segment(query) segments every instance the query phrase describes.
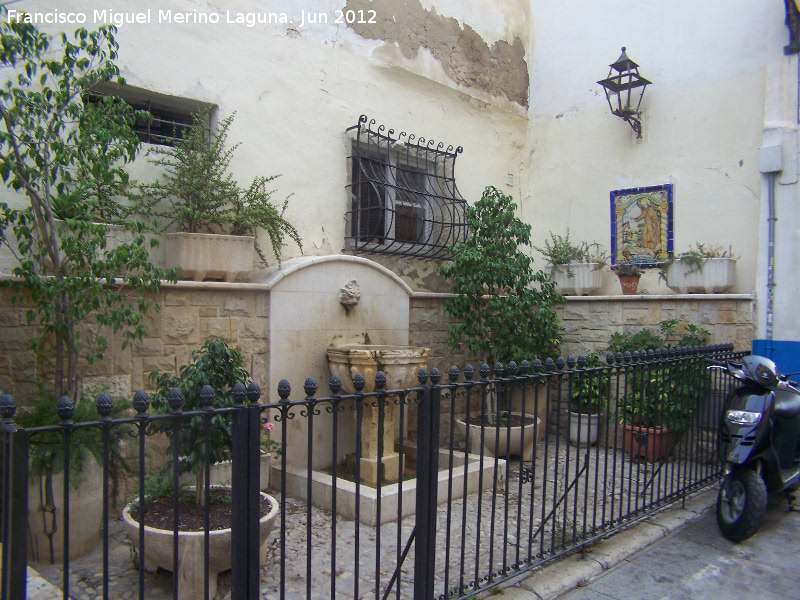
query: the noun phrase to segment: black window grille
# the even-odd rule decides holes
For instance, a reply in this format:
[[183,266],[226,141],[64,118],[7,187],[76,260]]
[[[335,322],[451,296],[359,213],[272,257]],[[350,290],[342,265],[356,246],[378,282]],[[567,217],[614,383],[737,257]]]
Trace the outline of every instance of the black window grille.
[[347,247],[355,252],[410,256],[429,259],[446,259],[450,257],[452,248],[466,240],[468,230],[465,220],[466,203],[455,185],[454,169],[455,159],[463,150],[403,132],[394,138],[394,131],[362,115],[358,124],[346,130],[355,133],[350,160],[350,196],[347,214]]
[[193,122],[193,114],[200,111],[205,105],[183,99],[176,99],[176,106],[170,106],[169,97],[161,94],[153,94],[153,98],[147,97],[147,93],[135,88],[126,87],[120,87],[119,91],[102,89],[94,90],[83,98],[85,102],[97,102],[101,96],[114,96],[122,99],[134,109],[148,111],[151,116],[150,120],[139,120],[134,124],[133,129],[142,143],[171,146],[177,141],[184,138]]
[[147,110],[152,116],[151,121],[137,121],[134,129],[142,143],[172,146],[176,141],[184,138],[192,124],[192,115],[157,106],[148,101],[142,105],[128,102],[136,109]]

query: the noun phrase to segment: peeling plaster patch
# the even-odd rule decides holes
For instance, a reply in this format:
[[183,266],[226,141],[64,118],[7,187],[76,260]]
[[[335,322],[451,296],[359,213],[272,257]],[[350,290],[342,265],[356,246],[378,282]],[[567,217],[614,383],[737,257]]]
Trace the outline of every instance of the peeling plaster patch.
[[367,13],[374,10],[376,23],[352,23],[348,26],[365,39],[380,40],[397,45],[404,58],[410,61],[416,58],[420,49],[427,49],[440,64],[447,76],[458,84],[484,91],[494,96],[502,96],[527,108],[529,80],[524,44],[518,36],[510,43],[504,40],[495,41],[490,47],[472,27],[465,23],[463,28],[455,18],[438,15],[434,9],[426,10],[419,0],[348,0],[343,10]]

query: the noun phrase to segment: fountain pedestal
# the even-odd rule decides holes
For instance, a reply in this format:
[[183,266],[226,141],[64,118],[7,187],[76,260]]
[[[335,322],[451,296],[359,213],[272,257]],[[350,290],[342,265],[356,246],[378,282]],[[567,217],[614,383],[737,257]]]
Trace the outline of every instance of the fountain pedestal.
[[[386,375],[386,390],[398,390],[416,386],[418,369],[426,367],[430,349],[421,347],[353,344],[329,347],[327,353],[332,374],[340,378],[343,389],[349,393],[354,393],[353,378],[360,372],[367,383],[362,391],[368,393],[375,391],[375,375],[380,370]],[[403,471],[403,458],[395,449],[398,396],[387,395],[382,409],[377,398],[371,397],[365,400],[362,413],[360,473],[363,481],[374,486],[381,479],[388,482],[399,481]],[[379,456],[379,438],[383,439],[383,457]],[[383,424],[381,428],[381,410],[383,411]]]

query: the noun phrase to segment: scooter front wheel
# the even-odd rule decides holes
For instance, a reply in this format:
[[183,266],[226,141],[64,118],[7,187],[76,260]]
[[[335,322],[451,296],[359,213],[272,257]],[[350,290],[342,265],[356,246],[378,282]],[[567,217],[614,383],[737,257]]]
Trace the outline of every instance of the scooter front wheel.
[[742,469],[733,472],[726,477],[720,490],[717,503],[716,512],[718,526],[723,535],[731,541],[737,542],[751,537],[760,527],[767,509],[768,496],[765,484],[761,477],[754,471],[750,469]]

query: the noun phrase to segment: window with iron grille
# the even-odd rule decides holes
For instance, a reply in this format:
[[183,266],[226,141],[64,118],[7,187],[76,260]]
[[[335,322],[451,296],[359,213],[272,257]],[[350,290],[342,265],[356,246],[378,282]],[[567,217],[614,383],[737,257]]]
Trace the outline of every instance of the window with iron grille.
[[134,130],[143,143],[172,146],[175,141],[183,138],[187,130],[192,124],[192,115],[211,106],[207,103],[189,99],[166,95],[126,85],[122,86],[111,84],[102,84],[93,89],[93,93],[87,95],[86,100],[91,102],[93,97],[104,95],[111,95],[122,98],[134,109],[148,111],[153,116],[150,121],[138,121],[134,126]]
[[401,132],[396,138],[393,131],[362,115],[358,124],[346,130],[354,133],[350,163],[349,203],[347,213],[347,247],[357,252],[400,255],[434,259],[449,259],[452,248],[466,239],[467,231],[464,215],[466,204],[455,184],[454,171],[455,158],[463,150]]

